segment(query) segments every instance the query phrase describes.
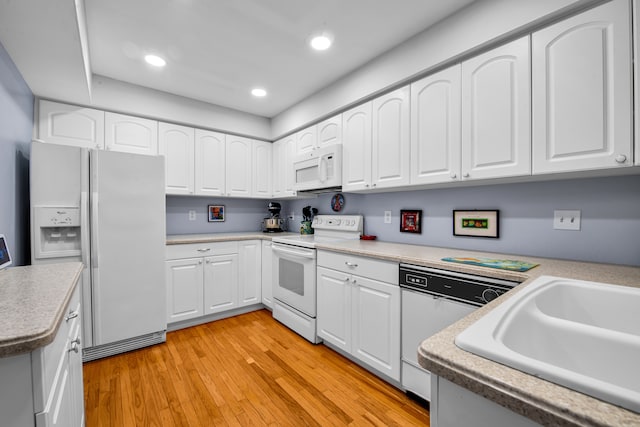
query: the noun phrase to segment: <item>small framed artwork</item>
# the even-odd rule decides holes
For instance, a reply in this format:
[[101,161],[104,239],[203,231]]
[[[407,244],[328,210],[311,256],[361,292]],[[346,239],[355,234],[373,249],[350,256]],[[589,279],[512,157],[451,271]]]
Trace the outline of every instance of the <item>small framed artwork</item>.
[[422,210],[401,210],[400,217],[400,232],[421,233]]
[[453,232],[454,236],[469,236],[476,237],[499,238],[499,210],[453,210]]
[[225,206],[223,205],[208,205],[208,222],[221,222],[225,221]]

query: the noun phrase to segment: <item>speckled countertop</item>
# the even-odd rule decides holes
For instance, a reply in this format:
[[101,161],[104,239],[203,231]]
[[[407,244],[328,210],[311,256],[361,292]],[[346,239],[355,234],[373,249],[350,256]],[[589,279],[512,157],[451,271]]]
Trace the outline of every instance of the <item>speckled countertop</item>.
[[278,237],[288,235],[298,235],[299,233],[286,232],[276,233],[266,233],[259,231],[254,232],[219,233],[211,234],[194,234],[172,235],[168,235],[166,239],[166,245],[184,244],[201,243],[218,242],[244,240],[270,240],[274,237]]
[[6,357],[32,351],[53,341],[64,315],[66,308],[79,280],[83,265],[79,262],[62,263],[8,268],[0,272],[0,357]]
[[[526,256],[488,253],[455,249],[398,244],[373,241],[347,241],[328,245],[315,245],[320,248],[349,254],[376,257],[389,260],[514,280],[523,281],[521,285],[423,342],[418,351],[419,364],[430,371],[539,423],[550,426],[640,426],[640,414],[619,407],[519,371],[459,349],[453,342],[457,335],[481,317],[525,287],[534,279],[542,275],[547,275],[630,286],[640,287],[640,268],[607,264],[566,261]],[[465,256],[514,259],[541,264],[523,273],[453,263],[442,261],[442,257],[461,257]],[[603,361],[603,363],[615,363],[615,361]]]

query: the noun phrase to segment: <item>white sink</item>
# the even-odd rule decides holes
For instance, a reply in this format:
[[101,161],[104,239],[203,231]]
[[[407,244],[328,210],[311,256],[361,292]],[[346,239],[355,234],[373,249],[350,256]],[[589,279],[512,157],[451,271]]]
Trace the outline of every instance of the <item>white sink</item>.
[[456,337],[455,344],[464,350],[636,412],[640,412],[640,288],[574,280],[548,276],[542,276],[473,324]]

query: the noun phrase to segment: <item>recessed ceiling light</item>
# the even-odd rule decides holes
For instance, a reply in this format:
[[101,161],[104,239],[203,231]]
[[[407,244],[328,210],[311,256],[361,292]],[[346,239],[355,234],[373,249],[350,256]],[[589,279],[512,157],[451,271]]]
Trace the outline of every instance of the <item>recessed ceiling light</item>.
[[325,34],[320,34],[322,35],[315,36],[311,39],[310,44],[313,49],[318,50],[324,50],[328,49],[331,45],[332,41],[331,37]]
[[267,94],[266,90],[261,88],[254,88],[253,90],[252,88],[251,94],[256,97],[265,97]]
[[159,67],[163,67],[166,65],[166,61],[162,58],[156,55],[149,54],[144,57],[144,58],[147,63],[154,66]]

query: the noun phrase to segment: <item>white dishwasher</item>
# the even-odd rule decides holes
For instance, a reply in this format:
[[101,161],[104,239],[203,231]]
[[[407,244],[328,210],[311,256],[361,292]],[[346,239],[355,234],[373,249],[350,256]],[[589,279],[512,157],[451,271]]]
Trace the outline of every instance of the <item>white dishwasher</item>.
[[402,367],[401,382],[404,389],[426,400],[431,401],[430,373],[419,365],[417,359],[418,348],[423,341],[472,312],[478,307],[484,305],[520,283],[516,282],[437,269],[407,264],[400,264],[400,275],[399,282],[401,289],[402,318],[401,322],[402,334]]

